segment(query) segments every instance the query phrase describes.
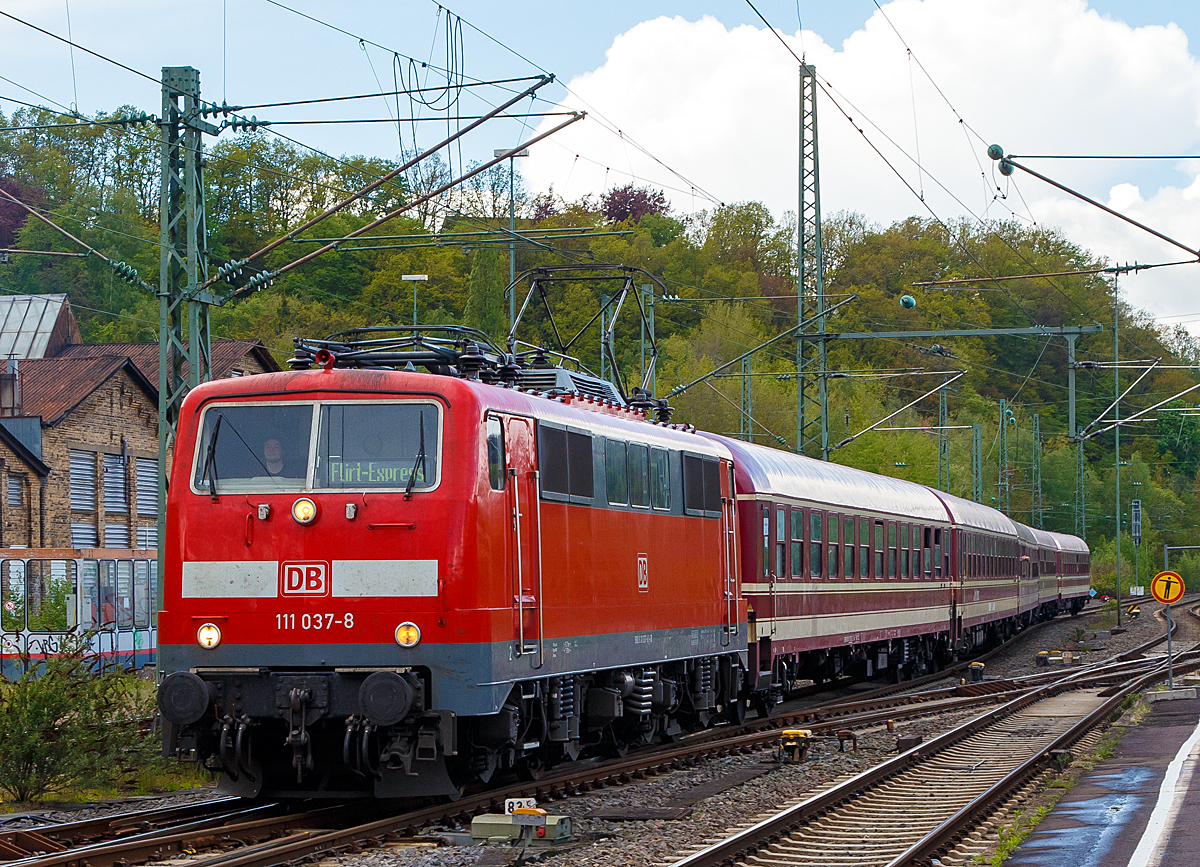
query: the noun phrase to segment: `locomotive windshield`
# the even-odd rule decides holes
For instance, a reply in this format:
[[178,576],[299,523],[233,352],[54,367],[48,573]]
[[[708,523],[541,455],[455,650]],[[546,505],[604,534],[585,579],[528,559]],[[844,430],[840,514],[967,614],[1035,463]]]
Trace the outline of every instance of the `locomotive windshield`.
[[[226,493],[297,492],[312,489],[356,490],[379,489],[430,489],[438,479],[439,406],[427,403],[294,403],[282,404],[231,404],[210,406],[205,412],[195,460],[194,490],[216,496]],[[314,422],[317,426],[317,437],[311,437]]]
[[305,487],[313,410],[311,404],[289,404],[285,405],[221,405],[212,407],[205,412],[194,485],[197,489],[215,494],[241,492],[298,491]]
[[321,406],[314,487],[340,489],[387,488],[426,488],[432,486],[437,476],[438,412],[436,405],[416,403],[396,404],[331,404]]

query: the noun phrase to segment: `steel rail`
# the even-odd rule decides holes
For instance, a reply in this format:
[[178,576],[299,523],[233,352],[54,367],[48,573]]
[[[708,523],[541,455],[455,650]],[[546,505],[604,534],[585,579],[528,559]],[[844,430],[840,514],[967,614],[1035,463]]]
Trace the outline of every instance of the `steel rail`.
[[999,803],[1015,790],[1057,751],[1068,748],[1094,727],[1100,724],[1119,710],[1126,697],[1166,675],[1165,661],[1152,671],[1130,682],[1117,691],[1102,704],[1077,722],[1037,753],[1012,770],[1002,779],[963,807],[886,865],[886,867],[906,867],[910,865],[926,863],[929,859],[946,850],[951,842],[961,840],[964,831],[995,810]]
[[[1079,672],[1050,684],[1033,688],[1006,703],[935,738],[786,809],[674,863],[672,867],[713,867],[737,862],[785,837],[810,820],[857,797],[861,792],[921,764],[926,760],[1038,702],[1075,688]],[[1138,687],[1155,678],[1165,676],[1165,665],[1159,665],[1155,670],[1136,679],[1133,684]],[[1049,756],[1047,748],[1038,751],[1039,756]],[[1106,701],[1100,707],[1113,707],[1112,701]],[[1200,652],[1193,651],[1191,655],[1200,656]],[[1115,704],[1124,698],[1125,691]]]

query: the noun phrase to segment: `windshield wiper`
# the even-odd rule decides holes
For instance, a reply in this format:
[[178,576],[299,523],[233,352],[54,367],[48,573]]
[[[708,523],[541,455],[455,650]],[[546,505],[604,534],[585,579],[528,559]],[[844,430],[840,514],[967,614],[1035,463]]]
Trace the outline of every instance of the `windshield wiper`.
[[423,412],[421,412],[419,419],[420,430],[419,443],[419,450],[414,462],[405,491],[405,500],[411,499],[412,491],[416,481],[417,475],[417,469],[419,465],[424,475],[426,457],[423,418]]
[[215,458],[216,454],[215,450],[221,426],[224,419],[224,415],[219,415],[213,428],[206,454],[205,462],[202,474],[202,481],[207,478],[210,497],[213,502],[218,502],[218,497],[216,489],[217,475],[216,462]]

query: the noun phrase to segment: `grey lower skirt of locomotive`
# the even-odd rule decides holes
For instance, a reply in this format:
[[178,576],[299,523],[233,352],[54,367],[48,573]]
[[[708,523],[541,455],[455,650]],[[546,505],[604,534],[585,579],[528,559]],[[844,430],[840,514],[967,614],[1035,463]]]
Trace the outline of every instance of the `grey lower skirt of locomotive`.
[[589,755],[615,755],[726,719],[741,720],[746,704],[737,698],[745,680],[744,660],[738,653],[599,672],[555,676],[515,683],[498,713],[470,717],[430,706],[429,669],[313,672],[252,669],[197,669],[168,674],[159,687],[163,756],[194,762],[221,773],[220,791],[243,797],[457,797],[468,783],[487,782],[497,773],[534,777],[548,767]]

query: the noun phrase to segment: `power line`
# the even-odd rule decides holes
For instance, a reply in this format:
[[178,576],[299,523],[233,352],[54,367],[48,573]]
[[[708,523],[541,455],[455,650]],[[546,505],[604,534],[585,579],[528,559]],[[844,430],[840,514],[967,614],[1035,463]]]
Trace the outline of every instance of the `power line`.
[[73,48],[77,48],[95,57],[148,80],[157,85],[162,84],[159,80],[114,59],[101,54],[35,25],[0,9],[0,15],[66,44]]
[[[235,106],[229,108],[233,111],[239,111],[318,104],[368,99],[431,92],[438,92],[446,90],[446,86],[400,89],[386,92],[329,97]],[[539,76],[526,76],[513,78],[466,82],[454,86],[457,88],[465,88],[517,83],[535,80]]]

